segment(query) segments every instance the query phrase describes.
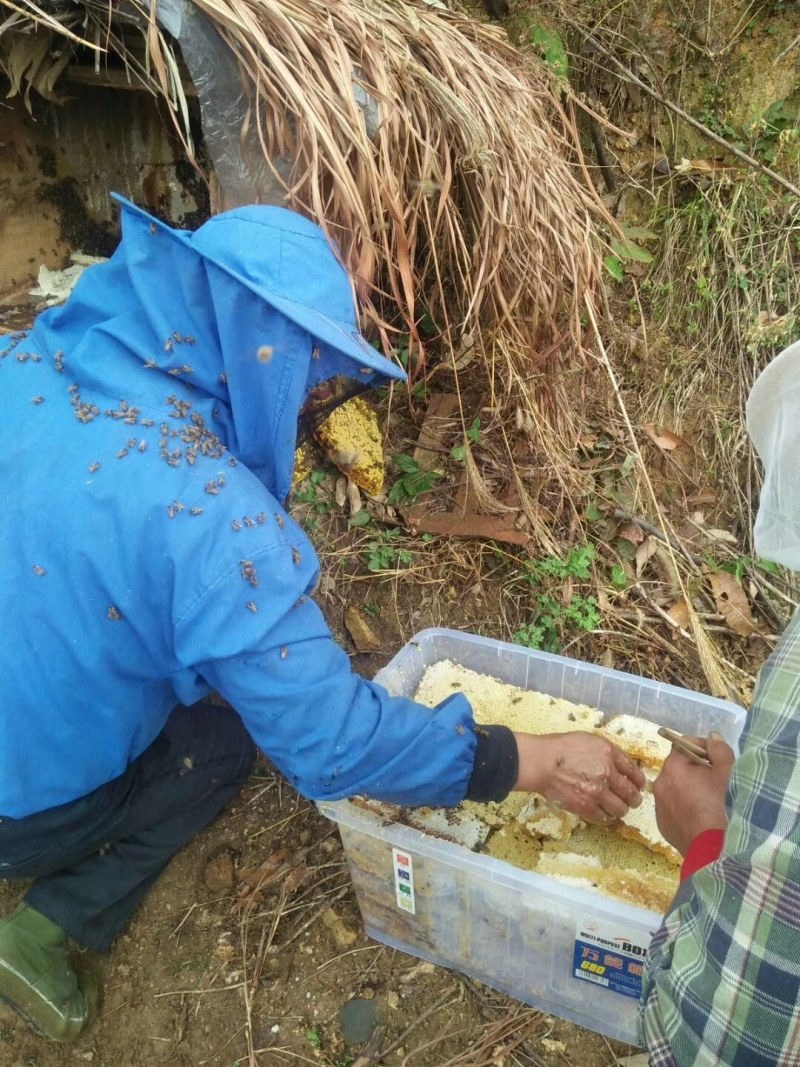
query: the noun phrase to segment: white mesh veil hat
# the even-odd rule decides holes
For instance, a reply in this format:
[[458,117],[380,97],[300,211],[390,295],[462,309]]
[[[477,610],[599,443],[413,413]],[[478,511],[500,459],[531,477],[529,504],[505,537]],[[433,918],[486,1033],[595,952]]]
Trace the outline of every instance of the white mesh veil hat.
[[746,405],[747,428],[764,468],[764,482],[754,530],[756,552],[761,557],[800,572],[800,340],[779,354],[758,377],[752,389]]

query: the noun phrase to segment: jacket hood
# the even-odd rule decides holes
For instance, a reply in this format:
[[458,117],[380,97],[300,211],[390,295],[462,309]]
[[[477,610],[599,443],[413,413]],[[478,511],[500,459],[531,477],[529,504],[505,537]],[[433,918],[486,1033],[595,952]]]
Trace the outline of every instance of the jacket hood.
[[311,389],[325,381],[344,378],[352,383],[352,392],[405,376],[401,369],[374,350],[358,331],[351,282],[320,227],[294,212],[270,206],[247,206],[214,217],[193,232],[174,229],[115,194],[121,206],[122,240],[109,262],[88,268],[64,305],[38,316],[34,329],[41,343],[68,353],[69,372],[84,385],[113,396],[115,385],[143,366],[149,372],[147,390],[160,385],[160,395],[189,390],[194,408],[212,410],[216,431],[223,444],[254,473],[279,500],[290,491],[300,411]]

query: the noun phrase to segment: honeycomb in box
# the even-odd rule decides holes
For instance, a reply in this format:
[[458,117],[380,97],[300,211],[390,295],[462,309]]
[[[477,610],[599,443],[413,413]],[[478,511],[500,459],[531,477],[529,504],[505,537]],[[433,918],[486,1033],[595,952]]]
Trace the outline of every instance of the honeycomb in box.
[[666,911],[675,893],[674,879],[646,875],[634,868],[609,867],[604,865],[598,857],[565,852],[542,852],[536,866],[537,872],[569,885],[590,890],[620,900],[661,913]]
[[[680,856],[658,832],[652,792],[645,792],[641,806],[630,811],[614,830],[589,827],[576,817],[535,794],[512,793],[502,804],[470,805],[470,814],[484,820],[488,831],[483,851],[522,869],[534,870],[572,885],[576,885],[644,908],[665,911],[677,887]],[[417,690],[416,699],[432,707],[459,690],[470,700],[477,723],[500,723],[516,731],[540,734],[586,730],[606,737],[643,765],[651,782],[669,750],[657,733],[657,726],[631,716],[620,715],[603,724],[599,709],[512,686],[445,660],[427,667]]]
[[622,749],[642,766],[658,770],[671,751],[671,743],[656,732],[657,728],[647,721],[628,715],[617,715],[601,726],[597,731]]
[[421,680],[415,696],[418,701],[431,707],[435,706],[458,691],[462,691],[470,701],[476,722],[487,725],[501,723],[516,731],[538,734],[591,730],[601,723],[603,716],[597,709],[530,690],[514,687],[495,679],[444,660],[429,666]]

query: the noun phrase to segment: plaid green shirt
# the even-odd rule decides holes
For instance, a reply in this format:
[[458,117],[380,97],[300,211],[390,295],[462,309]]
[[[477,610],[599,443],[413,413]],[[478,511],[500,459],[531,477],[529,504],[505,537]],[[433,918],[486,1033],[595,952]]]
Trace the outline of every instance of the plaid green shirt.
[[798,611],[762,671],[742,741],[742,754],[734,766],[727,799],[730,820],[720,858],[684,882],[652,943],[646,968],[640,1019],[640,1036],[650,1055],[651,1067],[697,1067],[721,1063],[730,1067],[771,1067],[800,1064],[800,615]]

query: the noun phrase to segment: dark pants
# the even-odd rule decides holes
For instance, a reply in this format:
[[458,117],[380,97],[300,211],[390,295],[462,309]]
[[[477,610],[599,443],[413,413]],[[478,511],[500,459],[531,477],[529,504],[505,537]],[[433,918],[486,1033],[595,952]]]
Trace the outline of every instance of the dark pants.
[[236,712],[200,703],[190,708],[177,707],[154,743],[120,777],[76,801],[17,820],[0,819],[0,879],[36,879],[27,894],[27,902],[67,932],[77,943],[99,952],[107,951],[172,856],[206,826],[239,791],[252,768],[256,749]]

